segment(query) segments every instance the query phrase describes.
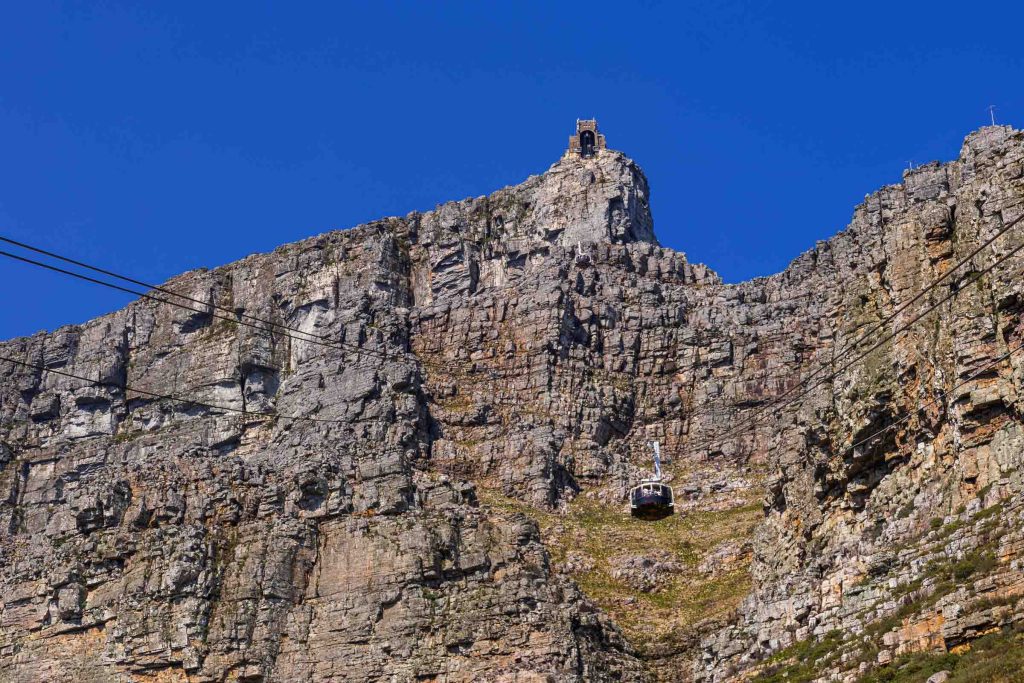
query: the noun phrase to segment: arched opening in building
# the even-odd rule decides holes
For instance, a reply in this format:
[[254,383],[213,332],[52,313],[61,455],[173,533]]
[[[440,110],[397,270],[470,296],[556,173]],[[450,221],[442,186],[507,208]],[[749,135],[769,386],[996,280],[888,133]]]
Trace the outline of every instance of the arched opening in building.
[[593,131],[586,130],[579,134],[581,157],[591,157],[594,155],[595,147],[595,135]]

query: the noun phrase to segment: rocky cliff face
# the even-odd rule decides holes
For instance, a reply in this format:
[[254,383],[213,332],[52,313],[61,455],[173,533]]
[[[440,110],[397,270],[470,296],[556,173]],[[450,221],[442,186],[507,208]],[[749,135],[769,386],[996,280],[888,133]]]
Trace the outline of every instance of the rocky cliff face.
[[[715,680],[791,674],[813,650],[815,674],[859,675],[914,651],[953,649],[1022,618],[1021,438],[1020,268],[1016,255],[974,277],[1023,241],[1024,227],[1010,230],[949,278],[958,293],[870,355],[783,408],[760,411],[824,364],[840,370],[843,350],[1024,211],[1024,135],[994,126],[969,136],[958,161],[916,169],[858,206],[851,227],[802,256],[780,275],[732,286],[655,241],[646,181],[634,163],[615,152],[561,160],[546,173],[490,195],[306,240],[217,269],[184,274],[165,286],[206,303],[186,310],[145,299],[90,323],[0,344],[5,380],[0,391],[0,599],[0,679],[16,681]],[[647,440],[663,442],[681,514],[652,526],[629,522],[622,495],[647,465]],[[912,303],[883,328],[890,333],[951,292],[944,286]],[[736,434],[732,428],[757,413],[758,420]]]

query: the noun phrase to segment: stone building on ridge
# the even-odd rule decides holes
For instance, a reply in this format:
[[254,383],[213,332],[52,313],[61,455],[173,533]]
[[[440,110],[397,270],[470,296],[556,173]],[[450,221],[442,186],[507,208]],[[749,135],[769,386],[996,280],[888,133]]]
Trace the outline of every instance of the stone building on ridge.
[[596,119],[584,120],[576,119],[576,134],[569,137],[569,147],[566,154],[579,156],[583,158],[593,157],[599,151],[606,149],[606,143],[605,136],[599,132]]

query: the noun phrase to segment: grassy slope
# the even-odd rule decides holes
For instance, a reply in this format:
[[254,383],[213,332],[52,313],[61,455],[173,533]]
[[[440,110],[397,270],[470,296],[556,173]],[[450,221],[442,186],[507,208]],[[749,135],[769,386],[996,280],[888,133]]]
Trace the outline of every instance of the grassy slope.
[[[557,513],[536,509],[481,487],[478,492],[483,503],[497,512],[521,512],[537,520],[556,569],[566,567],[567,563],[584,567],[572,571],[572,575],[586,594],[618,623],[632,643],[644,654],[669,649],[693,635],[693,626],[699,622],[727,616],[750,590],[749,558],[739,560],[723,571],[711,575],[698,571],[699,563],[725,541],[744,542],[749,540],[762,517],[760,488],[746,491],[733,502],[734,508],[718,511],[685,511],[664,520],[645,522],[632,519],[625,504],[607,505],[582,496],[574,500],[565,512]],[[614,577],[612,563],[615,558],[649,555],[660,549],[683,567],[652,592],[643,592]]]

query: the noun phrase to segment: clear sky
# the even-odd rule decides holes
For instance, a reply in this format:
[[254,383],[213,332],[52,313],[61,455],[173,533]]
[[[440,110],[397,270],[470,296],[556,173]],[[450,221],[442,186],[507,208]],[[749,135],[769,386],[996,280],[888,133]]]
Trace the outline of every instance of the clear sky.
[[[0,8],[0,232],[156,282],[195,267],[212,267],[310,235],[485,193],[543,171],[560,156],[577,117],[597,117],[610,145],[637,159],[650,179],[656,231],[661,242],[709,265],[731,282],[779,271],[801,252],[843,228],[863,195],[899,179],[908,162],[955,158],[966,133],[988,122],[987,106],[995,103],[997,122],[1024,126],[1024,2],[732,2],[214,3],[56,2],[33,0]],[[0,259],[3,300],[0,339],[81,321],[121,306],[130,299]]]

